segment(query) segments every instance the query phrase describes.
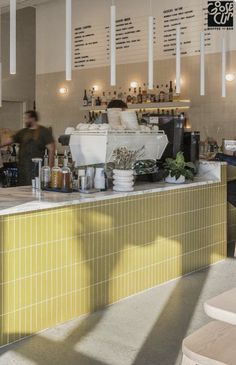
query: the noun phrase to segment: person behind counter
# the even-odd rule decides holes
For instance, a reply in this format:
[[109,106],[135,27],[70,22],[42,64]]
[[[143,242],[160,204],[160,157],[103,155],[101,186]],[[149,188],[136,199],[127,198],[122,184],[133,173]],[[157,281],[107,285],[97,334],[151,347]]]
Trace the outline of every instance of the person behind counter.
[[13,143],[19,144],[19,160],[18,164],[19,182],[19,186],[24,186],[31,185],[32,179],[32,158],[43,158],[44,154],[45,148],[47,148],[49,153],[49,161],[50,167],[53,167],[54,154],[55,150],[55,144],[53,136],[51,131],[47,128],[39,124],[38,121],[39,120],[38,113],[30,110],[25,113],[25,127],[16,133],[16,134],[0,147],[4,147]]

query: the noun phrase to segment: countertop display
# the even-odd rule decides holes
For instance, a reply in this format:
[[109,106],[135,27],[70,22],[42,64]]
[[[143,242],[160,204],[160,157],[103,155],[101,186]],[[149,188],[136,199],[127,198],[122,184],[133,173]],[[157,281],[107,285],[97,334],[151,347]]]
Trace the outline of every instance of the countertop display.
[[168,184],[163,182],[153,183],[142,183],[136,184],[134,192],[124,193],[120,193],[110,190],[105,192],[101,192],[90,194],[84,194],[78,193],[66,194],[40,191],[34,190],[30,187],[21,187],[5,189],[0,189],[0,216],[19,213],[62,207],[63,206],[77,205],[78,204],[111,199],[120,198],[128,196],[139,195],[183,188],[190,187],[188,188],[204,185],[216,183],[221,181],[221,166],[227,163],[215,162],[201,161],[199,165],[199,169],[197,177],[192,181],[180,185],[172,184]]

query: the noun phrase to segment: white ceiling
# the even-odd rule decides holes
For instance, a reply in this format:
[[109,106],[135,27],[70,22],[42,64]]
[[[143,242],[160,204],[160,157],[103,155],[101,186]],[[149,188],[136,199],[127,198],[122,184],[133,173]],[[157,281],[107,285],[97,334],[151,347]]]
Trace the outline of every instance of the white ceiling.
[[[17,2],[17,7],[18,9],[29,6],[35,6],[39,4],[44,3],[51,1],[52,0],[16,0]],[[9,6],[9,4],[10,0],[0,0],[0,9],[1,7],[3,12],[4,11],[8,10]]]

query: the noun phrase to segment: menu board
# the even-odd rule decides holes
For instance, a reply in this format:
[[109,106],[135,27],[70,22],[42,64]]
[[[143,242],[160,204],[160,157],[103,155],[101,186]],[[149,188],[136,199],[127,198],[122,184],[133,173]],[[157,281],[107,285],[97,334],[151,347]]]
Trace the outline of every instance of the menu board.
[[[180,24],[181,32],[181,53],[184,57],[199,54],[200,50],[200,32],[205,31],[205,41],[206,53],[213,53],[220,52],[221,48],[221,44],[220,40],[224,31],[214,30],[208,30],[207,23],[207,0],[167,0],[155,2],[153,7],[154,25],[154,60],[171,58],[175,56],[176,42],[176,26]],[[81,25],[74,29],[74,67],[78,69],[98,67],[109,65],[110,53],[109,55],[110,35],[110,29],[109,24],[96,24],[92,22],[89,24]],[[141,62],[147,61],[148,47],[148,14],[140,16],[128,16],[117,19],[116,24],[116,36],[117,64]],[[228,50],[236,50],[236,30],[226,32],[226,38]]]
[[[110,29],[109,25],[105,26],[101,25],[91,24],[78,27],[74,29],[74,64],[75,68],[84,68],[105,66],[109,64],[110,54]],[[116,38],[117,60],[117,64],[127,63],[142,62],[147,56],[148,23],[147,17],[124,17],[126,18],[117,19],[116,24]],[[154,41],[155,43],[156,21],[154,17]]]

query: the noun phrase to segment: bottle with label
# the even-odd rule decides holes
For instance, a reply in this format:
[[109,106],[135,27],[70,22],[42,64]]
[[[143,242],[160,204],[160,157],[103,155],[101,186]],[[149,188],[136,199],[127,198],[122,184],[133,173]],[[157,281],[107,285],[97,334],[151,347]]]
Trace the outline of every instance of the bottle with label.
[[169,86],[170,85],[166,84],[165,91],[165,102],[169,102]]
[[86,107],[88,106],[88,101],[87,92],[85,89],[84,91],[83,106]]
[[132,97],[132,104],[137,104],[137,92],[135,87],[134,89],[134,93]]
[[169,102],[173,102],[173,85],[172,81],[170,81],[169,94]]
[[111,100],[112,100],[111,93],[110,91],[108,94],[108,98],[107,103],[108,105]]
[[59,166],[59,163],[57,151],[55,153],[54,163],[54,167],[52,168],[51,175],[51,187],[54,189],[61,189],[62,178],[62,174],[61,169]]
[[64,155],[63,166],[61,170],[62,177],[61,182],[61,188],[63,191],[67,191],[71,190],[72,186],[72,176],[70,168],[68,166],[68,158],[67,151],[65,151]]
[[93,88],[91,95],[91,105],[92,107],[96,106],[96,98],[95,93]]
[[127,98],[126,102],[127,100],[127,104],[131,104],[132,102],[131,88],[129,88],[129,92]]
[[101,104],[102,106],[106,106],[107,104],[107,100],[105,92],[103,92],[103,94],[101,98]]
[[140,86],[139,88],[139,92],[137,98],[137,102],[138,104],[142,104],[143,100],[142,95],[142,91]]
[[46,189],[50,187],[51,177],[51,171],[49,165],[49,161],[47,149],[45,151],[44,160],[44,164],[41,170],[41,187],[42,189]]
[[96,106],[101,106],[101,98],[98,96],[96,100]]
[[87,97],[88,101],[87,100],[87,105],[90,106],[92,105],[92,92],[93,91],[89,90],[89,93]]
[[156,90],[157,88],[156,97],[156,102],[160,102],[160,94],[159,85],[157,85]]
[[112,100],[116,100],[117,98],[117,94],[115,90],[113,94]]
[[147,102],[147,90],[145,82],[143,85],[142,96],[142,102],[145,103]]
[[121,86],[119,89],[118,96],[118,100],[123,100],[123,94]]
[[161,85],[161,90],[159,96],[159,101],[161,102],[165,102],[165,93],[163,89],[163,85]]
[[123,98],[122,100],[125,104],[127,100],[127,93],[125,92],[123,94]]
[[173,97],[173,101],[179,101],[180,99],[180,93],[179,95],[176,91],[176,85],[175,87],[175,91]]

